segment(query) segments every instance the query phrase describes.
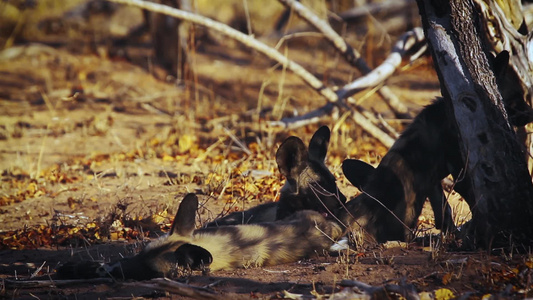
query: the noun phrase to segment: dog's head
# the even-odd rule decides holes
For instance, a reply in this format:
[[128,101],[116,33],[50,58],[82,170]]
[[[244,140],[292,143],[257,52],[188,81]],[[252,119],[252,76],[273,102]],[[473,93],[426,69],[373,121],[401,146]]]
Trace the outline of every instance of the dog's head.
[[119,279],[132,279],[143,280],[157,277],[170,276],[180,267],[195,269],[199,269],[209,266],[213,259],[210,252],[201,247],[191,244],[193,234],[195,227],[195,218],[198,205],[198,200],[195,194],[190,193],[185,196],[180,205],[172,225],[171,230],[168,235],[160,238],[150,243],[138,254],[132,257],[122,259],[114,263],[106,264],[100,267],[97,271],[101,277],[110,276]]
[[335,178],[326,166],[324,162],[327,153],[330,136],[330,131],[327,126],[323,126],[316,131],[309,144],[309,150],[305,145],[300,138],[293,136],[286,139],[279,148],[276,154],[276,159],[280,172],[286,179],[286,183],[282,189],[277,212],[277,219],[282,219],[300,210],[308,209],[317,211],[327,216],[335,215],[346,201],[346,197],[341,193],[336,184]]

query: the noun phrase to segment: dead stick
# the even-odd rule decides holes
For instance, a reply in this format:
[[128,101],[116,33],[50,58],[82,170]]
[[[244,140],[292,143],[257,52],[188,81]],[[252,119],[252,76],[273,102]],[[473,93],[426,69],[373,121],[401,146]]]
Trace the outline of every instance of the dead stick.
[[20,289],[29,288],[35,288],[50,287],[57,286],[55,287],[64,286],[77,285],[82,284],[86,284],[113,283],[114,281],[109,278],[95,278],[91,279],[87,279],[65,280],[15,280],[5,279],[5,288],[16,288]]
[[213,292],[207,289],[199,287],[196,287],[175,281],[169,279],[163,278],[158,278],[143,282],[127,283],[122,284],[126,286],[144,287],[173,293],[192,298],[199,299],[218,299],[222,297]]

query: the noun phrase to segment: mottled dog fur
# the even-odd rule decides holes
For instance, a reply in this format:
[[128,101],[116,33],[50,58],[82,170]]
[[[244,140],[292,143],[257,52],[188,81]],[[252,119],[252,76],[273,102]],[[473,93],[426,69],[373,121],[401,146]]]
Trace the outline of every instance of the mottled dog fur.
[[[346,204],[347,210],[341,212],[340,219],[347,225],[353,228],[362,228],[379,243],[389,240],[404,240],[412,238],[412,229],[416,227],[425,199],[429,198],[435,217],[436,228],[451,230],[455,228],[451,214],[451,210],[446,200],[442,189],[441,180],[451,174],[455,181],[454,189],[462,195],[474,213],[475,202],[469,174],[464,171],[466,165],[460,151],[460,142],[455,124],[447,116],[445,99],[439,98],[432,104],[423,109],[386,154],[376,169],[362,161],[354,160],[346,160],[343,164],[344,174],[352,184],[364,192]],[[533,119],[531,110],[524,101],[516,82],[510,82],[506,72],[509,59],[508,52],[502,52],[493,61],[496,76],[509,117],[511,124],[515,126],[523,126]]]
[[140,280],[165,276],[172,276],[180,266],[195,269],[209,268],[214,271],[218,270],[252,266],[263,266],[294,262],[307,256],[326,251],[342,233],[341,227],[337,223],[326,220],[319,212],[306,210],[297,212],[288,220],[250,225],[220,226],[195,230],[195,219],[198,202],[196,195],[188,193],[181,203],[169,234],[148,244],[138,255],[101,266],[94,272],[94,276],[111,276],[118,279],[135,279]]
[[326,216],[336,215],[346,201],[346,197],[339,191],[334,177],[324,163],[328,148],[330,136],[330,131],[327,126],[323,126],[314,133],[309,144],[309,150],[300,138],[293,136],[286,139],[280,146],[276,154],[276,162],[281,173],[286,179],[285,185],[281,189],[279,201],[262,204],[245,211],[232,213],[227,216],[220,218],[209,223],[204,227],[211,227],[242,224],[253,224],[263,222],[270,222],[283,219],[301,210],[312,210],[317,211]]

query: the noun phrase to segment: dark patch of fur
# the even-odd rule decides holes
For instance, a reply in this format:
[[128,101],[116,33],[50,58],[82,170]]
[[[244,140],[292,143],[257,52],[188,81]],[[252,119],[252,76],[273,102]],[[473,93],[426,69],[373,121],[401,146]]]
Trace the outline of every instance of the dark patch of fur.
[[177,249],[174,253],[176,259],[177,265],[195,270],[199,270],[205,267],[203,266],[208,266],[212,263],[213,259],[212,255],[208,251],[201,247],[195,245],[189,244],[184,244]]
[[268,203],[264,203],[247,210],[243,211],[234,212],[224,217],[220,218],[206,224],[205,227],[215,227],[232,225],[247,224],[253,224],[265,222],[275,221],[278,206],[277,202],[270,202]]
[[77,262],[71,261],[73,262],[68,262],[60,266],[57,270],[57,274],[60,279],[67,279],[72,278],[87,279],[94,278],[98,277],[97,269],[101,267],[102,263],[91,261],[80,261],[82,262],[76,261]]

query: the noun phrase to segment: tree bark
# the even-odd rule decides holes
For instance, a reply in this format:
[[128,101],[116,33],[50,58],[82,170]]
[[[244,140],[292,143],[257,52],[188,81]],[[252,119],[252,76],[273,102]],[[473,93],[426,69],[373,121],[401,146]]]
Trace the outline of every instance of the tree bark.
[[494,75],[489,66],[488,53],[483,52],[490,48],[482,44],[479,25],[481,21],[471,0],[417,0],[425,31],[441,84],[441,90],[448,103],[449,118],[455,118],[459,135],[462,155],[474,189],[475,204],[471,209],[473,213],[471,238],[477,237],[477,242],[487,247],[501,247],[523,245],[532,246],[533,234],[533,186],[527,169],[527,165],[513,129],[510,125]]

